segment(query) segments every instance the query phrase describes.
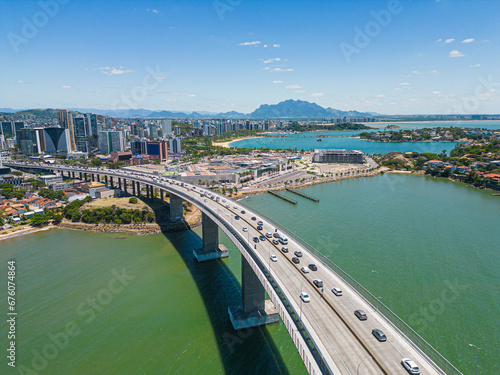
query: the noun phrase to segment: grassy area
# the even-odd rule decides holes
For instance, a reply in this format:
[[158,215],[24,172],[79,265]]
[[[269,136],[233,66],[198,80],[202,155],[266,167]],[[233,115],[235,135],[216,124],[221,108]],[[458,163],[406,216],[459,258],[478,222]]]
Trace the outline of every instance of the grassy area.
[[162,205],[161,201],[159,199],[155,199],[152,203],[148,198],[143,200],[139,199],[136,204],[129,203],[129,196],[124,198],[114,198],[98,199],[88,203],[82,206],[82,210],[87,209],[92,209],[105,208],[115,206],[122,209],[141,209],[145,205],[149,207],[154,210],[156,208]]

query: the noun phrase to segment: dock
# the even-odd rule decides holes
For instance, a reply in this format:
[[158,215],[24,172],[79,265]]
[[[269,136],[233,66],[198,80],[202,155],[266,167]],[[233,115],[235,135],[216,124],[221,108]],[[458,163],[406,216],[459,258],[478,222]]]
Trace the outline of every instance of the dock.
[[298,203],[298,202],[287,197],[276,192],[272,190],[267,190],[267,192],[273,195],[286,201],[295,205]]
[[285,190],[295,194],[307,199],[308,199],[315,202],[319,202],[319,199],[308,195],[292,189],[288,188]]

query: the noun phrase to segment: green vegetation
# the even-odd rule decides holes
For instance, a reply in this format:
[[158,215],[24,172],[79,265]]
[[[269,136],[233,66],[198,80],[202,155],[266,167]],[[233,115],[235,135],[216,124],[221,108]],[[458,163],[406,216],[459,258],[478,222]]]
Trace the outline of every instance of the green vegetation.
[[0,185],[0,195],[5,196],[6,199],[11,199],[13,198],[22,199],[26,193],[26,190],[20,190],[14,191],[14,188],[12,184],[8,183],[4,183]]
[[451,156],[456,157],[460,157],[466,155],[470,158],[474,159],[479,160],[483,153],[487,153],[485,154],[491,153],[496,156],[500,157],[500,140],[496,139],[491,142],[487,144],[483,144],[470,146],[460,146],[451,151]]
[[41,189],[38,194],[39,196],[52,200],[57,200],[68,201],[68,196],[61,191],[55,191],[47,189]]
[[138,203],[138,199],[135,197],[131,197],[128,202],[131,204],[136,204]]

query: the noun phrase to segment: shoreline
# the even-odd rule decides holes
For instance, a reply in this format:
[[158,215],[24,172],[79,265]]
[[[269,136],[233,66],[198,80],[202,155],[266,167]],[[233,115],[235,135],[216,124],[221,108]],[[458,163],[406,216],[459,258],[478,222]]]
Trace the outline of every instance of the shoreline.
[[213,147],[214,146],[226,148],[231,148],[230,143],[239,141],[247,139],[256,139],[263,138],[260,136],[251,136],[247,137],[243,137],[234,139],[229,141],[223,142],[212,142]]

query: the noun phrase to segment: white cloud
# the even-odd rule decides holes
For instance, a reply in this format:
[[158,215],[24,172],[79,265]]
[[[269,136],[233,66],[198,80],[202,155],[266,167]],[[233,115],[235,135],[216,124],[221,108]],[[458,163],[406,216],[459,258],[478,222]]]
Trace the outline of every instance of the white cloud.
[[278,61],[282,61],[281,58],[272,58],[262,61],[266,64]]
[[443,94],[439,91],[433,91],[432,94],[438,95]]
[[313,97],[320,97],[325,95],[325,93],[311,93],[310,96]]
[[427,72],[421,72],[417,70],[413,70],[412,73],[418,75],[436,75],[440,74],[439,71],[435,70],[434,70]]
[[469,38],[465,39],[461,42],[464,43],[471,43],[475,41],[475,39],[473,38]]
[[284,82],[280,80],[276,80],[272,82],[275,84],[279,84]]
[[378,98],[382,98],[386,96],[382,94],[381,94],[375,96]]
[[72,87],[68,85],[63,85],[62,88],[66,89],[70,89]]
[[294,93],[304,93],[307,91],[303,90],[294,90]]
[[273,47],[276,48],[280,48],[280,44],[273,44]]
[[18,80],[17,83],[19,84],[23,84],[27,82],[23,80],[22,80]]
[[288,85],[284,88],[289,89],[298,89],[303,88],[303,86],[296,84],[292,84]]
[[454,58],[466,56],[464,54],[457,50],[452,50],[451,52],[450,50],[449,57]]
[[442,40],[442,38],[440,38],[435,41],[437,42],[441,42]]
[[266,44],[262,46],[264,47],[262,48],[268,48],[268,45]]
[[402,82],[404,83],[400,83],[400,86],[410,86],[411,84],[407,82]]
[[295,70],[290,68],[286,69],[278,68],[273,68],[275,69],[271,69],[270,71],[277,72],[290,72]]
[[446,39],[445,42],[446,43],[450,43],[454,41],[456,39],[452,38],[448,38],[450,39]]
[[153,78],[157,80],[163,80],[168,78],[165,76],[154,76]]
[[247,42],[239,43],[239,45],[244,46],[256,46],[262,43],[259,41],[253,41],[251,42]]
[[396,91],[402,90],[402,88],[401,87],[397,87],[393,89]]
[[154,14],[159,14],[159,11],[155,9],[153,9],[147,8],[146,11],[149,12],[156,13]]
[[470,67],[475,68],[482,66],[479,64],[473,64],[475,65],[470,65]]
[[102,67],[98,69],[101,70],[101,73],[109,75],[120,75],[132,72],[134,72],[134,70],[127,70],[123,69],[123,67],[118,68],[118,69],[114,67],[110,68],[111,67]]
[[186,93],[182,92],[170,92],[170,94],[181,96],[190,97],[190,98],[197,97],[197,95],[195,94]]

